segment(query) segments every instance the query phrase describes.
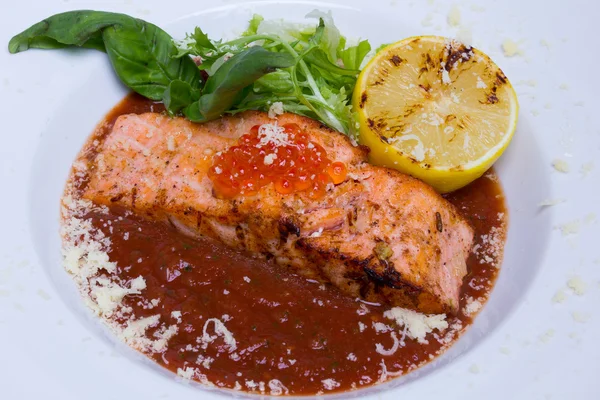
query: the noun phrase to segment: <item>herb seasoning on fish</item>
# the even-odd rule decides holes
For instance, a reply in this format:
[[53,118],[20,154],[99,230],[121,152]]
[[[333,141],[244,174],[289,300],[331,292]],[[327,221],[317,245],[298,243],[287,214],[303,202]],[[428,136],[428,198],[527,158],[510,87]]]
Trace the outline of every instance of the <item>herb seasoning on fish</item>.
[[[492,171],[464,189],[446,196],[471,223],[475,233],[475,247],[467,262],[468,273],[463,282],[457,314],[427,316],[387,305],[373,304],[345,296],[335,287],[302,277],[276,264],[273,260],[265,261],[205,238],[192,239],[167,223],[153,221],[148,215],[137,215],[118,205],[98,206],[80,197],[89,183],[87,162],[97,157],[97,148],[111,130],[118,114],[160,111],[160,106],[132,94],[112,111],[90,139],[74,166],[63,201],[63,227],[65,266],[73,275],[88,303],[122,339],[180,377],[223,388],[275,395],[310,395],[353,390],[380,383],[418,368],[446,350],[470,324],[474,315],[485,302],[495,281],[502,255],[507,217],[501,188]],[[379,241],[379,256],[387,262],[394,253],[385,242]],[[445,233],[449,227],[438,223],[437,213],[430,223]],[[408,317],[419,319],[422,325],[416,326],[407,321]]]

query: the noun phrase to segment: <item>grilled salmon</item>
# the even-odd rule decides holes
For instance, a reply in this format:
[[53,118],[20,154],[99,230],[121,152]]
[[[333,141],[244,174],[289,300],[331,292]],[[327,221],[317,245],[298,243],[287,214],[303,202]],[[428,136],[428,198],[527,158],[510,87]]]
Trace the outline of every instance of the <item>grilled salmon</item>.
[[467,272],[466,263],[473,241],[473,230],[455,208],[426,184],[396,171],[370,165],[367,161],[368,148],[353,145],[348,138],[308,118],[292,114],[278,116],[278,124],[295,123],[308,134],[311,140],[325,148],[330,159],[346,163],[348,174],[343,182],[329,186],[326,195],[319,199],[311,199],[303,193],[280,194],[270,185],[264,186],[254,195],[223,199],[215,195],[208,173],[216,154],[227,150],[254,126],[274,123],[265,112],[246,112],[203,124],[194,124],[182,118],[172,118],[156,113],[120,115],[111,132],[98,145],[96,154],[88,159],[90,175],[82,196],[101,205],[118,205],[151,219],[173,223],[188,235],[209,237],[232,247],[246,250],[259,257],[266,257],[302,276],[331,284],[350,296],[412,309],[427,313],[457,312],[462,281]]

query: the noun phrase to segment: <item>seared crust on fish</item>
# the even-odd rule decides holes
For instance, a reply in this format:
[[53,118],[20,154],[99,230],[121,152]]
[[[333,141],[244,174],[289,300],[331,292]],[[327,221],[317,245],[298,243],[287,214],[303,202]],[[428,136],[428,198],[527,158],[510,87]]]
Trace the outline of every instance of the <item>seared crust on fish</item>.
[[311,119],[293,114],[284,114],[278,117],[278,124],[295,123],[306,131],[312,141],[322,145],[331,160],[345,163],[348,171],[346,181],[330,187],[324,198],[312,200],[304,193],[281,195],[270,185],[261,188],[256,195],[222,199],[216,197],[208,173],[215,154],[226,150],[254,126],[275,123],[266,113],[250,111],[203,124],[192,123],[182,118],[173,118],[154,113],[124,115],[118,118],[111,133],[98,145],[97,154],[89,159],[90,178],[83,196],[99,204],[121,206],[152,219],[173,223],[189,235],[206,236],[230,246],[267,258],[303,276],[331,284],[350,296],[418,310],[426,313],[457,312],[462,281],[467,272],[466,263],[473,241],[473,230],[452,205],[424,183],[394,170],[373,166],[367,163],[368,148],[353,146],[348,138]]

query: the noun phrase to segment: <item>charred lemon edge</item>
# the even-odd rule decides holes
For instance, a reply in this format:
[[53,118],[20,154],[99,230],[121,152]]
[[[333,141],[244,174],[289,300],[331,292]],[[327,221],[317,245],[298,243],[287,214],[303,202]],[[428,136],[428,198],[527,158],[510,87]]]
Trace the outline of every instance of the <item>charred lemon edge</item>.
[[[358,136],[359,143],[365,145],[371,149],[369,153],[369,160],[372,164],[398,170],[421,180],[428,184],[441,193],[447,193],[460,189],[483,175],[498,159],[504,152],[513,138],[517,125],[519,110],[519,104],[515,89],[507,78],[507,84],[502,87],[507,90],[510,100],[510,119],[507,130],[501,141],[491,148],[482,156],[463,165],[452,167],[436,167],[424,162],[420,162],[397,149],[380,138],[376,132],[369,128],[367,117],[363,111],[364,103],[368,100],[362,97],[367,88],[367,79],[369,70],[377,63],[391,50],[417,39],[424,39],[443,43],[451,39],[445,37],[433,35],[425,35],[421,36],[412,36],[386,46],[379,51],[365,66],[360,73],[355,86],[352,98],[352,104],[359,123]],[[497,66],[489,56],[480,50],[472,48],[476,52],[497,67]]]

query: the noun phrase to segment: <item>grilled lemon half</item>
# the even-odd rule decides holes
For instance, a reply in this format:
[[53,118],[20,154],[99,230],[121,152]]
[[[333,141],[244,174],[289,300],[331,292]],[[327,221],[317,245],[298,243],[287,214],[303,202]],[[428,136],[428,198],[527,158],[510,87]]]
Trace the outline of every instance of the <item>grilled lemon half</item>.
[[370,161],[374,164],[396,169],[420,179],[429,184],[442,193],[457,190],[481,176],[502,154],[510,142],[516,127],[518,112],[518,103],[516,93],[501,69],[484,53],[464,44],[438,36],[420,36],[406,39],[388,46],[378,52],[360,73],[351,102],[359,117],[359,142],[371,148]]

